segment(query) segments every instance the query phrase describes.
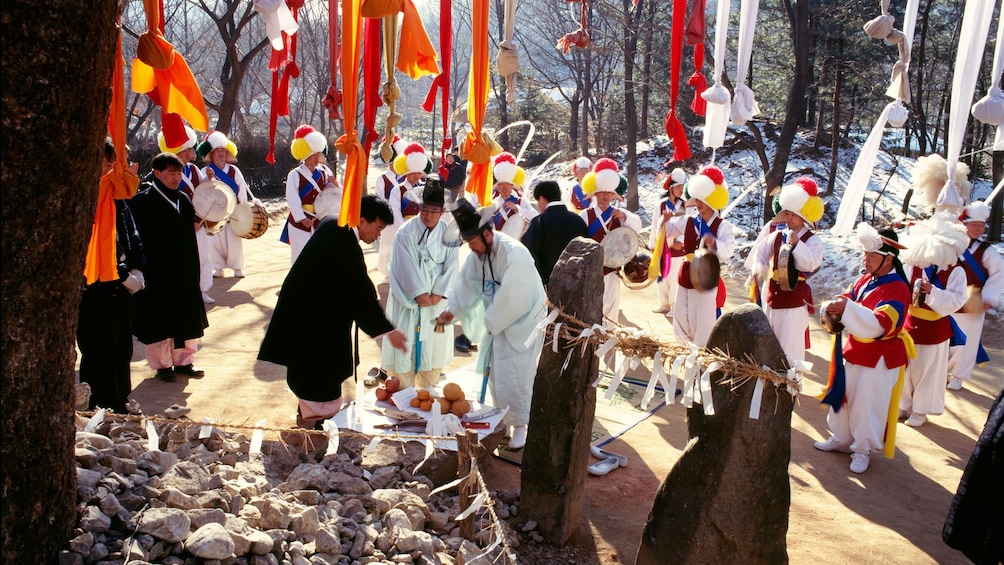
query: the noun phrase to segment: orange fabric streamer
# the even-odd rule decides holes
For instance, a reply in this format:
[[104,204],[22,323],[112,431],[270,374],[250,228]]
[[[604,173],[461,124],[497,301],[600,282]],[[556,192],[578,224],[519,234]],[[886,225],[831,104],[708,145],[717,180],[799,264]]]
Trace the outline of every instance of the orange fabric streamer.
[[124,64],[120,31],[112,80],[112,98],[109,117],[109,132],[116,150],[116,161],[112,169],[100,179],[98,195],[98,202],[85,260],[84,274],[87,284],[118,280],[116,253],[116,216],[114,200],[131,198],[137,191],[139,180],[137,173],[129,167],[125,147],[126,131],[124,77]]
[[368,161],[359,139],[356,122],[359,72],[360,68],[362,40],[362,17],[360,9],[361,0],[342,0],[342,32],[341,69],[343,95],[342,102],[342,119],[344,134],[336,141],[335,146],[339,151],[347,155],[345,168],[344,189],[341,210],[339,216],[339,225],[353,227],[359,224],[361,201],[364,188],[362,183],[367,171]]
[[[143,0],[149,29],[141,37],[150,37],[154,40],[144,41],[146,63],[138,57],[132,61],[132,89],[137,92],[146,94],[156,90],[156,94],[152,98],[159,101],[164,112],[179,114],[197,130],[208,131],[208,116],[201,90],[183,56],[175,51],[172,45],[164,39],[160,30],[157,0]],[[169,61],[170,65],[163,69],[157,67]],[[156,63],[157,68],[148,63]]]
[[472,163],[468,179],[467,190],[477,196],[482,205],[487,205],[490,200],[490,180],[491,175],[490,150],[483,138],[482,132],[490,85],[489,64],[489,0],[472,0],[472,51],[469,78],[468,105],[468,118],[473,130],[466,134],[461,151]]
[[441,72],[437,62],[438,57],[426,30],[413,0],[403,0],[403,12],[396,68],[414,79],[427,75],[437,75]]

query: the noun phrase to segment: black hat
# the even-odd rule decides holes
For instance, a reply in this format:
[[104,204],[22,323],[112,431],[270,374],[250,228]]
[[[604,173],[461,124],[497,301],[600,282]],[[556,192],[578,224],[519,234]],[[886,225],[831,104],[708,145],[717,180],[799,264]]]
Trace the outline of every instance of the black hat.
[[437,175],[433,174],[426,178],[421,199],[422,204],[441,207],[445,207],[445,189],[442,179]]
[[455,220],[456,227],[461,238],[466,241],[471,239],[482,232],[483,230],[491,225],[492,219],[496,210],[494,206],[488,206],[477,209],[466,199],[460,199],[456,203],[451,211]]

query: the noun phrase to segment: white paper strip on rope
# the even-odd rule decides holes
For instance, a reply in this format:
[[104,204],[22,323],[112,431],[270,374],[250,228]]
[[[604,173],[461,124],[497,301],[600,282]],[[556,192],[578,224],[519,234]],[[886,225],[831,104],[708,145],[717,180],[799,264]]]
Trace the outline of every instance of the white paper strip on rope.
[[106,409],[102,408],[95,412],[88,421],[84,429],[85,432],[92,433],[103,422],[105,417]]
[[[590,327],[585,329],[580,333],[580,337],[582,341],[581,350],[581,355],[585,356],[584,355],[589,342],[588,338],[598,331],[602,334],[605,328],[599,324],[595,324]],[[598,356],[602,358],[602,354]]]
[[669,381],[666,390],[667,404],[675,404],[676,398],[676,391],[678,387],[678,381],[679,373],[687,357],[680,355],[673,360],[669,374]]
[[453,521],[458,522],[470,516],[481,508],[488,496],[488,494],[484,492],[479,492],[472,501],[469,507],[459,514]]
[[617,339],[615,337],[611,337],[602,344],[597,348],[595,353],[600,359],[604,359],[606,356],[618,343]]
[[366,448],[363,451],[363,453],[371,453],[375,451],[381,440],[381,436],[374,436],[370,441]]
[[203,424],[200,428],[199,439],[209,439],[211,436],[213,427],[212,425],[214,420],[210,418],[204,418],[202,421]]
[[699,368],[697,361],[697,352],[694,352],[686,358],[684,366],[684,377],[683,396],[682,403],[686,408],[690,408],[693,404],[695,397],[695,381]]
[[430,497],[440,492],[443,492],[457,486],[467,479],[469,476],[469,474],[441,486],[437,488],[430,492],[428,496]]
[[757,378],[751,400],[749,415],[749,419],[759,419],[759,416],[764,387],[764,379]]
[[651,374],[640,404],[641,410],[647,410],[650,403],[654,395],[657,383],[664,379],[665,371],[663,364],[662,355],[662,351],[656,351],[653,357],[653,366]]
[[159,435],[156,430],[154,423],[150,420],[145,420],[145,427],[147,435],[147,451],[160,451],[159,444]]
[[960,207],[966,205],[957,191],[955,177],[969,116],[976,83],[980,75],[979,71],[993,13],[994,0],[967,0],[965,6],[955,64],[953,68],[953,77],[946,154],[948,173],[948,180],[938,197],[937,204]]
[[760,113],[760,111],[753,92],[746,83],[751,56],[758,12],[759,0],[745,0],[741,2],[739,32],[737,52],[736,80],[731,110],[731,120],[734,125],[741,126]]
[[574,350],[574,348],[570,348],[562,365],[561,370],[562,373],[566,370],[570,362],[570,360]]
[[705,369],[701,376],[700,383],[702,401],[705,415],[711,416],[715,414],[715,410],[713,405],[712,386],[711,379],[712,373],[721,369],[722,365],[719,361],[714,361]]
[[336,454],[339,447],[340,436],[338,427],[334,417],[323,420],[322,429],[328,440],[328,444],[325,454],[327,456]]
[[249,454],[260,454],[264,436],[264,428],[267,423],[267,419],[260,419],[255,425],[255,430],[253,431],[249,447]]
[[417,473],[431,458],[434,452],[434,441],[427,439],[422,440],[425,446],[425,454],[423,459],[414,469],[413,473]]
[[[538,337],[538,333],[544,333],[546,336],[546,328],[555,321],[560,314],[560,311],[556,309],[552,309],[547,316],[536,325],[535,331],[530,333],[524,343],[524,348],[529,349]],[[556,328],[553,334],[555,337],[555,348],[557,343],[557,338],[558,332]]]
[[623,355],[618,349],[615,353],[617,360],[616,365],[615,376],[606,392],[605,397],[607,400],[611,400],[624,379],[629,364],[624,360]]
[[563,324],[559,322],[555,324],[554,329],[552,335],[552,352],[558,353],[560,331]]
[[700,94],[707,102],[705,125],[703,133],[703,146],[715,149],[722,147],[727,129],[731,110],[731,95],[721,82],[726,57],[728,24],[730,0],[718,0],[717,6],[715,40],[714,85]]

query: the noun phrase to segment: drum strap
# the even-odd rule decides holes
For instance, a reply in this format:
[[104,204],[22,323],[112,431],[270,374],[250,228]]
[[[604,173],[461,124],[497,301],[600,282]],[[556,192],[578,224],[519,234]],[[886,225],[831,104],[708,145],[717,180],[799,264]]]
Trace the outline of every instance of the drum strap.
[[234,192],[236,196],[239,196],[240,187],[234,178],[232,177],[213,163],[212,162],[209,166],[215,173],[216,178],[230,187]]
[[[988,277],[988,273],[983,268],[976,256],[967,249],[962,255],[962,259],[967,267],[975,276],[981,285],[985,283]],[[981,242],[981,245],[976,254],[982,255],[981,251],[984,251],[985,242]]]
[[301,200],[307,197],[311,191],[315,189],[319,192],[321,191],[318,184],[322,176],[322,172],[318,169],[315,169],[311,175],[304,174],[305,172],[305,168],[300,166],[299,173],[307,180],[309,184],[301,187],[298,193]]

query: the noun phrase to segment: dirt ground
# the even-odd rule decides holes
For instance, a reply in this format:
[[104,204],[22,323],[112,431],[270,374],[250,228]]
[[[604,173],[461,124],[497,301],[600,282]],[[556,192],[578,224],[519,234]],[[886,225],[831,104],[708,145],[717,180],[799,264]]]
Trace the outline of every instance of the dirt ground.
[[[899,426],[896,457],[890,460],[875,454],[868,472],[859,476],[848,471],[848,455],[816,451],[811,443],[828,436],[824,409],[814,397],[825,385],[828,336],[813,322],[810,358],[817,374],[808,378],[793,415],[790,465],[791,502],[787,543],[792,564],[838,563],[968,563],[962,554],[943,544],[941,533],[948,507],[994,398],[1004,385],[1004,328],[998,319],[986,327],[983,340],[995,362],[978,370],[962,391],[948,392],[946,412],[919,429]],[[286,388],[284,368],[255,360],[257,351],[290,263],[289,247],[278,241],[282,222],[274,221],[264,237],[244,242],[247,277],[237,280],[228,269],[208,293],[218,301],[207,307],[210,322],[195,364],[206,370],[206,377],[197,381],[181,377],[174,383],[160,382],[145,362],[143,346],[137,342],[132,366],[133,396],[148,414],[156,414],[175,403],[190,406],[192,419],[212,418],[216,423],[253,424],[264,418],[273,429],[294,426],[295,396]],[[681,405],[668,405],[605,447],[629,457],[629,465],[602,477],[588,476],[578,534],[570,541],[574,556],[539,558],[535,562],[633,563],[654,495],[687,443],[686,412]],[[656,292],[652,286],[642,290],[622,289],[622,324],[636,325],[665,340],[672,340],[672,325],[661,315],[652,313]],[[485,474],[491,488],[519,489],[520,467],[491,457]],[[338,287],[317,286],[316,319],[323,324],[325,312],[354,297],[343,295]],[[379,345],[363,335],[360,340],[360,377],[379,363]],[[383,278],[376,268],[376,248],[363,245],[375,284]],[[728,280],[731,306],[741,302],[738,278]],[[470,363],[472,355],[457,353],[454,368]],[[309,344],[312,354],[325,356],[325,343]],[[379,287],[385,299],[387,286]]]

